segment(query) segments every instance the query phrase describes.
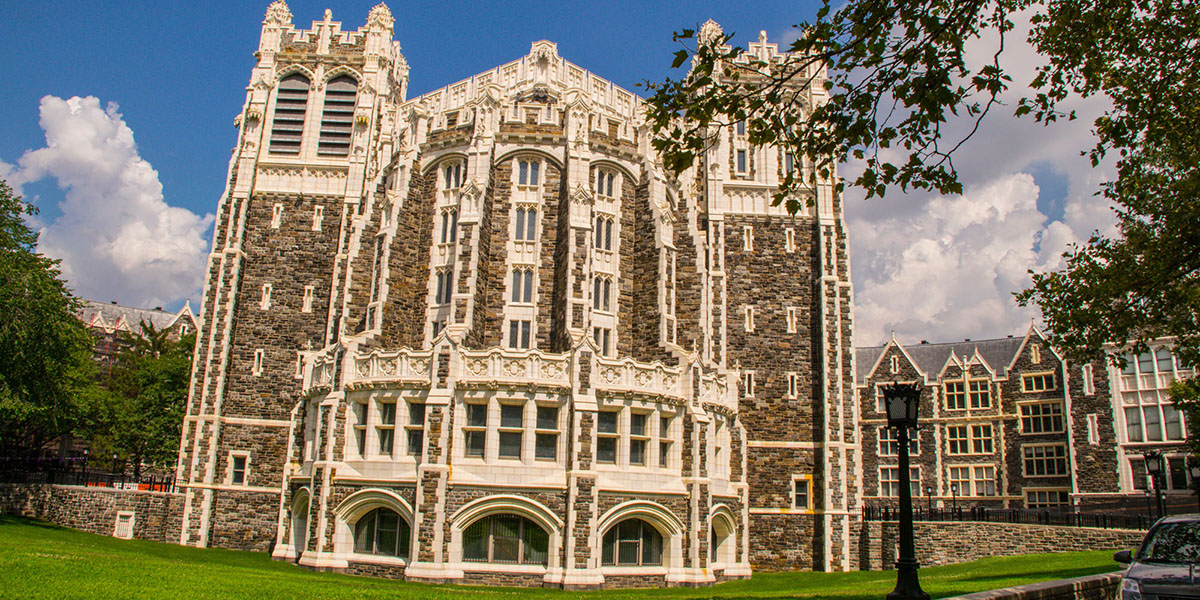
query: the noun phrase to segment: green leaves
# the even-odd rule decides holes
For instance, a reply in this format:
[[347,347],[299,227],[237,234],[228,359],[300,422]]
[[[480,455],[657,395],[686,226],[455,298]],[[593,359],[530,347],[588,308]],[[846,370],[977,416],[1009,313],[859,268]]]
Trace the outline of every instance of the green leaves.
[[91,384],[94,367],[91,360],[92,337],[75,315],[80,306],[59,276],[58,262],[36,252],[37,233],[25,224],[24,217],[35,213],[34,208],[19,197],[0,179],[0,314],[5,315],[0,321],[0,456],[34,456],[60,436],[71,431],[78,421],[80,392]]

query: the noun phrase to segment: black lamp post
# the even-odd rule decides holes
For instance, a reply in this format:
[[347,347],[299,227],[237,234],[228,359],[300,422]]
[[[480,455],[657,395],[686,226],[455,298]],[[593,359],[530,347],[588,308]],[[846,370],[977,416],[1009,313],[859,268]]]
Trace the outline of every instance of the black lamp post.
[[925,492],[927,499],[929,515],[929,519],[932,520],[933,498],[932,499],[933,487],[931,486],[925,486]]
[[1161,452],[1152,450],[1142,452],[1147,471],[1150,477],[1150,487],[1151,493],[1154,497],[1157,510],[1157,517],[1162,518],[1165,513],[1165,509],[1161,492],[1160,476],[1162,475],[1163,467],[1163,456]]
[[899,516],[900,538],[899,557],[897,561],[897,583],[895,589],[886,596],[887,600],[929,600],[930,596],[921,589],[918,578],[919,565],[915,557],[912,497],[909,461],[909,428],[916,429],[921,388],[916,384],[893,384],[882,388],[889,427],[896,429],[899,446]]
[[952,492],[952,509],[954,513],[957,513],[957,503],[958,483],[954,482],[956,483],[951,483],[950,487]]
[[1198,461],[1194,458],[1189,458],[1188,466],[1193,486],[1196,488],[1196,492],[1198,504],[1198,508],[1200,508],[1200,461]]

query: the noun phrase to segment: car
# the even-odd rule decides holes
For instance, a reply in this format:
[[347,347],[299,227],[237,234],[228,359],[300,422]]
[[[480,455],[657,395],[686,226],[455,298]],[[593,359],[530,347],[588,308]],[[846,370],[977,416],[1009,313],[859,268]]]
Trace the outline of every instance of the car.
[[1200,513],[1165,517],[1157,522],[1146,535],[1136,554],[1128,550],[1116,552],[1112,557],[1119,563],[1129,565],[1122,578],[1120,600],[1200,600]]

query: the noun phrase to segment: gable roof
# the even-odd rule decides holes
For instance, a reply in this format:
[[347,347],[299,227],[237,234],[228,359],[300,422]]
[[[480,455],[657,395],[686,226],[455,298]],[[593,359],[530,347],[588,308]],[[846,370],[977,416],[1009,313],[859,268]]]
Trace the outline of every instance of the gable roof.
[[158,309],[139,308],[84,299],[84,305],[78,316],[83,321],[89,325],[111,331],[118,328],[133,333],[140,333],[140,324],[143,320],[151,324],[158,330],[173,326],[181,317],[194,327],[196,317],[191,313],[190,304],[186,304],[179,312],[174,313]]
[[[901,345],[901,347],[923,373],[933,377],[941,372],[951,356],[970,358],[977,353],[1001,377],[1006,376],[1008,367],[1026,339],[1022,336],[958,342]],[[875,364],[888,346],[887,345],[856,348],[856,375],[860,382],[866,380]]]

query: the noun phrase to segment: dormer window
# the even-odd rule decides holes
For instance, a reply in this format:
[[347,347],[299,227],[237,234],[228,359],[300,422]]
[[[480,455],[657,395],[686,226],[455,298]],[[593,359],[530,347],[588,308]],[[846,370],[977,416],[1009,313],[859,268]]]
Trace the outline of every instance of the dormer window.
[[284,77],[277,87],[275,108],[270,143],[270,152],[280,154],[299,154],[302,135],[305,120],[310,81],[307,77],[298,73],[293,73]]
[[330,80],[326,85],[318,148],[318,154],[328,156],[348,156],[354,122],[354,113],[358,85],[355,79],[344,75]]

